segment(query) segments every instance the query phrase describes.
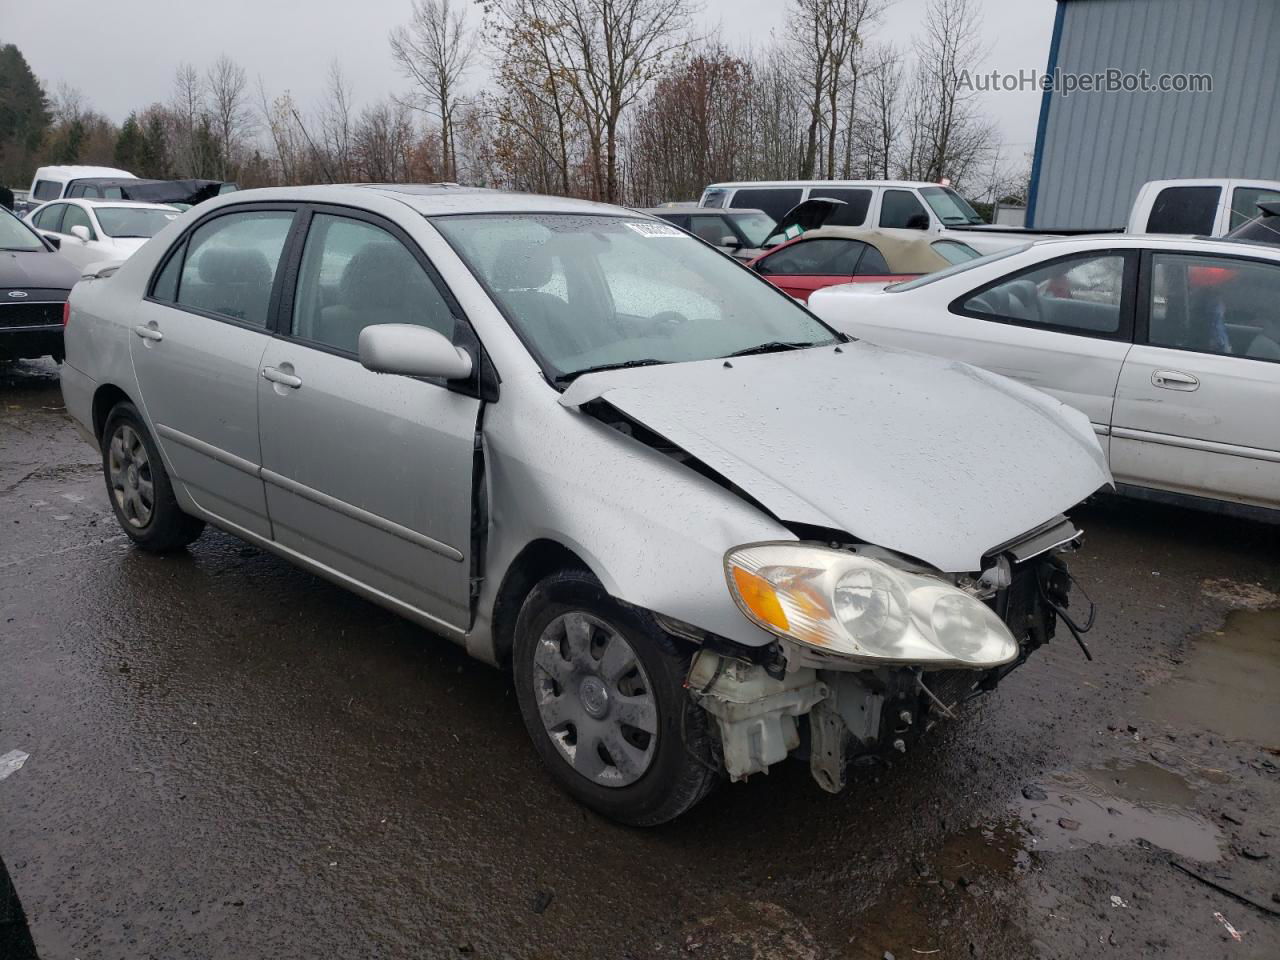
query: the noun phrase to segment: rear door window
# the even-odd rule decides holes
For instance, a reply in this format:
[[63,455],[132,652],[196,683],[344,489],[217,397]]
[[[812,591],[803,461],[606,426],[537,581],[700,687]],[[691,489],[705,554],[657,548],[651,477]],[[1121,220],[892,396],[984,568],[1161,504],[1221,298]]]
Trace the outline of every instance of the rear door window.
[[730,206],[734,208],[761,209],[778,221],[801,201],[803,191],[799,188],[742,188],[734,193]]
[[879,225],[883,228],[928,230],[930,223],[928,213],[912,191],[895,189],[884,191],[882,198]]
[[1178,186],[1164,188],[1156,197],[1147,224],[1146,233],[1208,235],[1212,234],[1222,188],[1215,186]]
[[211,313],[256,327],[266,327],[272,289],[281,254],[294,216],[291,211],[246,211],[224,215],[203,224],[193,232],[181,271],[176,298],[178,304]]
[[871,189],[853,188],[831,188],[824,187],[810,189],[809,198],[828,198],[842,201],[845,205],[832,213],[825,222],[823,226],[862,226],[865,222],[872,195]]
[[736,243],[736,236],[732,228],[724,222],[724,218],[720,215],[694,215],[689,218],[687,229],[701,239],[713,245],[719,246],[726,245],[726,241]]

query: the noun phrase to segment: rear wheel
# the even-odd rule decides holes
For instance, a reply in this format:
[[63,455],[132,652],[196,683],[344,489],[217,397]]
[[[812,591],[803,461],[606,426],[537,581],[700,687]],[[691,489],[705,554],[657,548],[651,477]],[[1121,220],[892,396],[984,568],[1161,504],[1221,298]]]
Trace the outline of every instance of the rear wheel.
[[135,407],[130,402],[121,402],[112,409],[106,420],[101,441],[104,475],[112,508],[121,527],[141,548],[154,552],[166,552],[182,548],[197,538],[203,530],[204,522],[183,512],[177,502],[158,450]]
[[541,757],[555,779],[576,798],[609,818],[635,825],[654,825],[676,818],[703,798],[718,779],[706,713],[692,701],[683,687],[690,656],[657,626],[650,614],[618,604],[586,571],[565,571],[550,576],[535,587],[523,605],[516,626],[514,671],[522,717]]

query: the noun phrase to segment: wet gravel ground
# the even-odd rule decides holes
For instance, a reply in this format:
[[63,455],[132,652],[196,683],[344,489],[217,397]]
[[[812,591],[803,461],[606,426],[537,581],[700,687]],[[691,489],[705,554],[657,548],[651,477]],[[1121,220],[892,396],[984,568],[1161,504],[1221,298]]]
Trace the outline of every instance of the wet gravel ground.
[[[1280,529],[1139,504],[1105,500],[1077,512],[1088,539],[1073,567],[1100,607],[1090,664],[1065,636],[893,767],[830,797],[797,765],[719,791],[677,824],[648,832],[621,828],[585,812],[551,786],[526,740],[508,678],[401,620],[224,534],[210,530],[184,555],[156,559],[132,549],[109,514],[96,457],[68,424],[51,364],[0,365],[0,958],[584,957],[905,958],[1280,958]],[[7,870],[17,903],[4,903]]]

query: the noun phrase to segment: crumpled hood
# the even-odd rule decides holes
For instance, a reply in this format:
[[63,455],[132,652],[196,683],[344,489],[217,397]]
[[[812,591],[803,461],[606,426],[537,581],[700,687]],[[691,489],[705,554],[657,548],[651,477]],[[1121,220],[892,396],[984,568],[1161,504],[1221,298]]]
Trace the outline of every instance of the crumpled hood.
[[0,289],[52,289],[69,290],[80,278],[80,270],[57,254],[43,250],[27,252],[0,251]]
[[781,521],[838,529],[861,540],[914,556],[946,572],[977,571],[986,552],[1038,527],[1112,482],[1105,457],[1085,415],[1029,387],[959,362],[856,341],[839,347],[610,371],[580,376],[559,400],[569,408],[599,398],[688,452],[741,488]]

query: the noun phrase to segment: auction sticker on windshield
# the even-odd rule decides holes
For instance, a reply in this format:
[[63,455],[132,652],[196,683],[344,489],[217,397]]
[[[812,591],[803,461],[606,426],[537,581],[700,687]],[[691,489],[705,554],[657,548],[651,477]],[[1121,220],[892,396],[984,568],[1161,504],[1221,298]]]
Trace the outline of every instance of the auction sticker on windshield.
[[687,237],[688,235],[673,225],[655,222],[625,222],[626,226],[635,232],[647,238]]

